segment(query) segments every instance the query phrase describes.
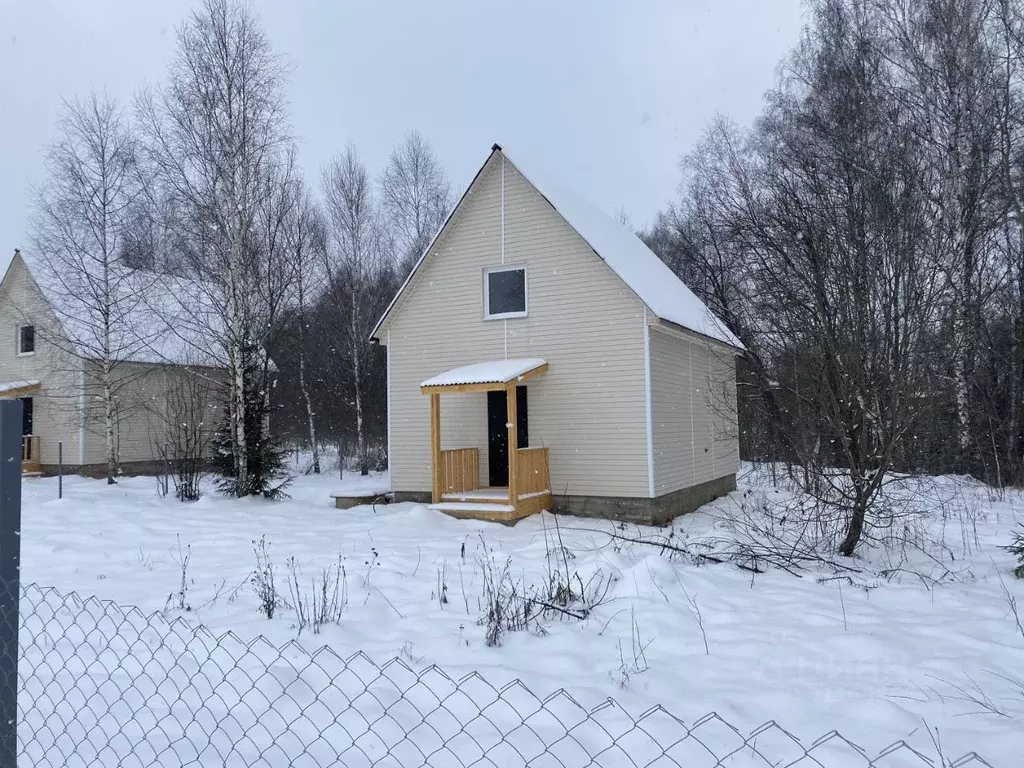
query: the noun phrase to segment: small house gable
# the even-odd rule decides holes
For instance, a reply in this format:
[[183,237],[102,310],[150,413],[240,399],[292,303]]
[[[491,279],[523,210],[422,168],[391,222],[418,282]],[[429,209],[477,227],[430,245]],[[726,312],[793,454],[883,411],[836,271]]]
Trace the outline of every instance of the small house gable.
[[34,336],[47,337],[52,340],[59,339],[66,342],[67,334],[34,276],[22,253],[17,249],[0,282],[0,313],[5,327],[1,333],[7,336],[3,343],[8,343],[13,348],[17,341],[13,338],[22,324],[31,324],[35,330]]

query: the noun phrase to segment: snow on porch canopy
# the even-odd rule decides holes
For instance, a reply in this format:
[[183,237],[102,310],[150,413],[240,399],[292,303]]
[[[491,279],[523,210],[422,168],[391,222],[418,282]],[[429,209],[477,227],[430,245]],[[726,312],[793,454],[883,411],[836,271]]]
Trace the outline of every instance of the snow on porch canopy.
[[447,371],[424,381],[421,385],[422,390],[444,387],[459,387],[473,385],[500,385],[542,373],[547,369],[546,360],[536,358],[528,359],[511,359],[476,363]]
[[0,398],[13,398],[40,389],[41,382],[37,380],[23,380],[0,384]]

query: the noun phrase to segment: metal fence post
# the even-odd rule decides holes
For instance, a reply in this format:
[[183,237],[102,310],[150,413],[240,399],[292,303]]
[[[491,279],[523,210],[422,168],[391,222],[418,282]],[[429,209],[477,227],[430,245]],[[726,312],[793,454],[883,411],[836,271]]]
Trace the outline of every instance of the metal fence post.
[[22,476],[22,403],[18,400],[0,400],[0,768],[17,768],[17,735],[18,647],[20,580],[21,490]]
[[58,441],[58,498],[62,500],[63,470],[63,461],[62,457],[63,451],[63,441]]

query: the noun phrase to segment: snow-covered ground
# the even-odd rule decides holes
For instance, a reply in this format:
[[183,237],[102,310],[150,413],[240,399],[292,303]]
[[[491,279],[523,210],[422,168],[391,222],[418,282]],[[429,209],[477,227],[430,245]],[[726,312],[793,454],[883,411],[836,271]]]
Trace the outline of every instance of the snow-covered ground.
[[[113,487],[80,478],[65,478],[65,499],[55,500],[55,479],[24,481],[22,581],[107,599],[148,612],[167,611],[217,632],[231,630],[246,639],[262,635],[277,645],[298,636],[294,609],[282,608],[268,621],[249,582],[256,565],[254,546],[265,536],[282,599],[289,601],[286,560],[295,556],[303,584],[343,558],[349,600],[339,624],[298,638],[310,650],[326,643],[343,657],[360,650],[379,663],[399,655],[414,667],[438,664],[455,677],[476,670],[496,686],[518,677],[541,698],[562,686],[587,708],[612,696],[634,714],[659,704],[688,722],[714,710],[744,733],[772,719],[808,743],[834,728],[872,754],[900,738],[929,750],[936,730],[947,758],[975,750],[996,768],[1019,765],[1024,746],[1024,645],[1006,593],[1016,598],[1024,616],[1024,582],[1012,579],[1012,557],[1001,549],[1015,522],[1024,521],[1024,495],[1010,491],[1000,498],[966,479],[937,478],[917,498],[935,499],[927,515],[901,520],[898,547],[870,549],[842,579],[825,566],[792,573],[770,566],[761,574],[729,564],[701,563],[631,540],[665,536],[693,551],[717,551],[736,536],[735,513],[788,494],[768,486],[764,472],[747,472],[738,492],[676,522],[671,532],[576,518],[559,518],[560,550],[553,516],[529,517],[514,527],[453,519],[413,503],[335,510],[331,492],[387,482],[385,477],[298,477],[286,501],[228,500],[211,493],[192,505],[157,497],[154,482],[132,481]],[[545,619],[542,631],[507,633],[498,647],[487,647],[481,617],[483,559],[538,588],[551,570],[568,568],[583,584],[611,583],[606,599],[585,619]],[[188,554],[186,612],[175,609],[183,555]],[[984,695],[997,714],[973,702]],[[448,603],[437,599],[443,581]]]

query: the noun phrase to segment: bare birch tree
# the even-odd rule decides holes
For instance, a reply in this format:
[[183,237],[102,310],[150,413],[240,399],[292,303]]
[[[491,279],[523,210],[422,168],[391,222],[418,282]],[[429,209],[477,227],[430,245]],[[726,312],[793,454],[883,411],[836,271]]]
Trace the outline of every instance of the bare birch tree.
[[[1019,484],[1024,477],[1024,8],[1011,0],[998,0],[993,17],[992,33],[994,51],[999,62],[998,177],[999,196],[1004,208],[999,227],[1001,250],[1006,272],[1005,303],[1002,311],[1008,316],[1011,338],[1010,347],[1004,363],[1008,367],[1006,401],[1006,474],[998,473],[996,480]],[[997,410],[1000,404],[996,401],[992,404]]]
[[394,148],[387,164],[378,177],[381,214],[395,241],[400,279],[408,275],[432,238],[440,228],[452,207],[452,193],[448,178],[429,145],[418,131],[412,131],[405,136],[401,144]]
[[344,152],[333,159],[323,172],[322,191],[329,224],[329,246],[326,252],[325,275],[332,295],[340,298],[346,305],[339,308],[344,318],[344,347],[352,378],[352,405],[356,424],[357,454],[362,474],[368,474],[369,467],[363,408],[364,379],[370,334],[379,308],[372,298],[386,268],[370,176],[358,155],[355,146],[350,143]]
[[957,444],[962,458],[977,452],[971,421],[971,382],[979,343],[981,293],[985,254],[992,229],[990,198],[998,174],[997,133],[999,115],[996,64],[986,33],[995,3],[991,0],[881,0],[876,4],[886,21],[885,33],[893,42],[889,60],[897,74],[896,95],[915,118],[908,127],[919,141],[923,159],[930,175],[929,184],[935,216],[932,229],[936,235],[935,246],[943,252],[950,293],[952,375],[957,421]]
[[264,281],[268,271],[260,269],[256,245],[260,212],[269,190],[267,182],[290,149],[284,91],[286,67],[272,51],[268,37],[249,7],[235,0],[207,0],[177,32],[177,49],[167,85],[140,97],[137,112],[146,137],[147,157],[155,179],[179,212],[192,244],[191,269],[204,285],[213,286],[209,298],[220,314],[220,331],[216,336],[229,372],[229,408],[235,491],[240,495],[251,493],[248,400],[265,355],[260,345],[268,312]]
[[289,252],[294,262],[294,283],[295,297],[294,322],[297,329],[295,349],[297,354],[298,384],[308,426],[308,437],[312,454],[311,470],[315,475],[321,472],[319,448],[317,440],[316,415],[311,394],[306,346],[309,340],[310,309],[320,294],[315,288],[323,282],[321,278],[326,261],[327,243],[326,225],[321,211],[304,185],[298,192],[296,203],[288,224]]
[[761,166],[758,182],[764,193],[748,200],[744,235],[755,248],[755,262],[764,303],[758,317],[763,339],[777,362],[800,360],[802,365],[787,365],[777,377],[789,393],[788,406],[804,420],[801,431],[820,434],[823,445],[806,446],[802,464],[815,472],[809,488],[843,523],[838,552],[851,556],[867,530],[883,521],[875,502],[889,475],[894,455],[930,405],[918,399],[931,350],[929,332],[939,316],[942,282],[932,242],[929,176],[920,161],[921,145],[909,131],[914,115],[895,100],[878,19],[863,0],[822,0],[815,5],[815,30],[793,57],[760,127],[757,145]]
[[44,282],[63,330],[44,339],[55,345],[83,376],[87,391],[98,393],[105,450],[107,483],[114,483],[118,471],[117,432],[119,423],[132,415],[139,405],[127,393],[138,373],[129,364],[145,351],[152,330],[136,326],[137,314],[147,289],[146,277],[123,264],[120,255],[138,192],[136,181],[136,141],[117,103],[93,92],[83,100],[65,102],[58,128],[60,136],[47,153],[47,182],[37,193],[32,224],[35,248],[42,270],[37,279]]
[[814,523],[827,526],[840,553],[851,556],[865,535],[889,522],[877,503],[897,456],[935,402],[925,396],[935,330],[942,316],[945,281],[934,228],[930,169],[922,160],[924,139],[914,132],[915,112],[897,97],[883,23],[870,0],[818,0],[812,4],[812,23],[783,69],[760,122],[746,136],[720,121],[688,165],[686,193],[671,225],[679,262],[672,266],[686,276],[743,341],[754,386],[779,437],[782,457],[799,465],[804,489],[819,502]]

